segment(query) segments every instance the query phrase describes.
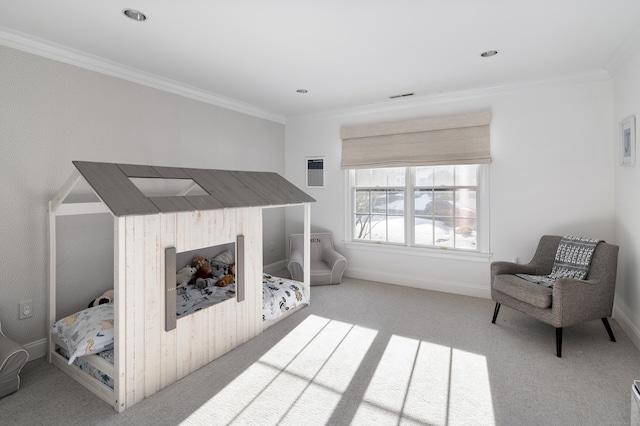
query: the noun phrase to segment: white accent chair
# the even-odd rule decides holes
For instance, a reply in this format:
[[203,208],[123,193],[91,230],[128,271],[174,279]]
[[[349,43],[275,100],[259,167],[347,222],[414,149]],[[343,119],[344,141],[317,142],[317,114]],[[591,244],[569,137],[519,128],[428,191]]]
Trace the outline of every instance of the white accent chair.
[[[347,266],[347,262],[346,258],[334,249],[333,236],[331,233],[310,233],[310,285],[317,285],[340,284],[342,276]],[[303,281],[304,261],[303,253],[304,245],[304,234],[292,234],[290,237],[290,256],[287,268],[293,280]]]

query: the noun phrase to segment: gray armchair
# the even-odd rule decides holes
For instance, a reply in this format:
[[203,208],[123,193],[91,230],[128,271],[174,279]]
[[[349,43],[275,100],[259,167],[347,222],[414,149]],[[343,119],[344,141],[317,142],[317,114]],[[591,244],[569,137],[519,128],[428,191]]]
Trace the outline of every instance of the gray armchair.
[[23,346],[11,340],[3,334],[0,325],[0,399],[17,391],[20,385],[20,379],[19,374],[22,368],[28,360],[28,353]]
[[546,235],[542,237],[532,260],[527,264],[522,264],[500,261],[491,263],[491,298],[496,302],[492,323],[496,322],[500,306],[504,305],[533,317],[556,328],[556,355],[561,358],[562,342],[562,331],[564,327],[591,320],[601,319],[611,340],[616,342],[607,318],[612,314],[617,268],[618,246],[602,242],[598,244],[592,256],[590,268],[585,280],[569,279],[561,279],[551,288],[520,278],[514,274],[547,275],[551,273],[557,249],[562,237]]
[[[310,233],[310,285],[316,285],[339,284],[343,274],[347,266],[346,258],[334,249],[333,241],[333,237],[331,233]],[[304,234],[292,234],[290,237],[290,258],[287,267],[292,279],[299,281],[303,281],[303,275],[304,265],[303,256]]]

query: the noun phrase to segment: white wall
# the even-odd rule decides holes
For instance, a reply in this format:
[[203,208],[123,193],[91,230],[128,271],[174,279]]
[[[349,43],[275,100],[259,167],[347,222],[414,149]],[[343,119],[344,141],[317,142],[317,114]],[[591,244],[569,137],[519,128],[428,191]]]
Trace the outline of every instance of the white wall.
[[[489,261],[511,260],[516,256],[525,261],[530,259],[542,233],[584,235],[615,242],[614,211],[614,181],[613,100],[611,79],[593,76],[590,80],[551,83],[522,88],[420,100],[406,100],[406,105],[396,101],[382,107],[376,106],[347,110],[331,114],[319,114],[289,118],[286,127],[286,177],[301,188],[305,186],[304,161],[306,156],[325,156],[327,170],[326,189],[305,189],[319,202],[312,204],[312,230],[330,230],[336,235],[338,250],[345,254],[349,264],[346,275],[424,288],[489,298]],[[490,259],[481,262],[384,251],[377,246],[372,251],[347,248],[342,240],[345,236],[345,174],[340,168],[341,144],[339,130],[343,126],[452,114],[483,109],[491,109],[490,222]],[[287,232],[299,231],[300,224],[287,220]]]
[[640,252],[640,229],[637,224],[640,217],[640,194],[638,190],[640,183],[640,157],[636,155],[636,165],[632,167],[623,167],[619,165],[619,123],[628,116],[635,115],[636,119],[636,148],[640,148],[638,141],[640,110],[640,56],[637,55],[614,73],[614,134],[617,147],[615,161],[615,210],[617,239],[620,246],[618,276],[616,291],[616,317],[639,348],[640,346],[640,290],[638,280],[640,276],[640,263],[638,259]]
[[[284,128],[282,124],[236,112],[16,50],[0,46],[0,199],[2,203],[0,234],[0,321],[4,333],[22,344],[36,342],[46,336],[47,276],[47,203],[60,188],[73,171],[72,160],[98,161],[183,167],[270,171],[284,174]],[[59,268],[80,287],[85,286],[105,287],[104,277],[113,271],[111,234],[100,230],[93,241],[62,248],[67,257],[87,256],[86,269],[65,271],[62,263]],[[268,254],[278,261],[284,257],[284,212],[279,219],[270,216],[266,239],[279,241],[279,252]],[[33,300],[35,315],[31,318],[18,321],[18,303],[29,299]],[[66,228],[95,226],[90,221],[65,224]]]

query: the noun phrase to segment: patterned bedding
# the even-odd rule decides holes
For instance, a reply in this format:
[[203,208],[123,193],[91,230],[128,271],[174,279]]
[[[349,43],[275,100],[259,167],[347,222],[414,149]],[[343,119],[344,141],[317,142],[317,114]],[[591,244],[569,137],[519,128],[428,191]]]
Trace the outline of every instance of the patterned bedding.
[[[263,274],[263,320],[274,320],[285,314],[289,310],[304,304],[309,304],[308,298],[300,282],[266,274]],[[186,291],[182,295],[178,295],[177,311],[178,317],[200,310],[215,303],[235,297],[235,282],[225,287],[218,287],[214,285],[201,289],[188,286]],[[92,377],[109,387],[114,388],[114,380],[109,376],[85,361],[83,355],[74,359],[73,363]],[[95,354],[113,364],[114,360],[113,348]],[[69,353],[63,348],[56,345],[56,351],[66,359],[70,358]]]
[[[104,373],[100,370],[94,367],[85,361],[82,356],[74,359],[73,364],[100,382],[113,389],[114,385],[113,378]],[[113,349],[109,349],[96,354],[113,365],[114,361]],[[65,359],[69,359],[69,353],[63,348],[56,345],[56,352],[63,356]]]
[[263,320],[270,320],[278,318],[288,310],[303,304],[309,304],[308,298],[304,291],[304,289],[299,282],[267,274],[263,274]]
[[215,304],[229,299],[235,297],[236,289],[235,281],[224,287],[217,287],[211,279],[211,284],[203,288],[199,288],[194,284],[188,284],[181,294],[177,294],[176,313],[178,318],[188,315]]
[[[279,317],[288,310],[309,302],[303,288],[299,282],[263,273],[263,320],[271,320]],[[236,285],[235,281],[225,287],[217,287],[213,282],[202,290],[194,285],[188,285],[183,293],[177,295],[177,318],[181,317],[234,297],[236,292]]]

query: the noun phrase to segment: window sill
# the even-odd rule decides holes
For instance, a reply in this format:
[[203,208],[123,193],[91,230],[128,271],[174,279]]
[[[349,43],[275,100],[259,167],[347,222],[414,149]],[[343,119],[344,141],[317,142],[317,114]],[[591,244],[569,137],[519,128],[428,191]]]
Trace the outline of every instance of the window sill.
[[379,243],[369,243],[345,241],[344,244],[345,248],[352,250],[366,251],[380,253],[407,255],[419,257],[426,257],[440,259],[458,260],[481,263],[489,263],[491,259],[492,254],[444,248],[438,249],[436,248],[412,247]]

